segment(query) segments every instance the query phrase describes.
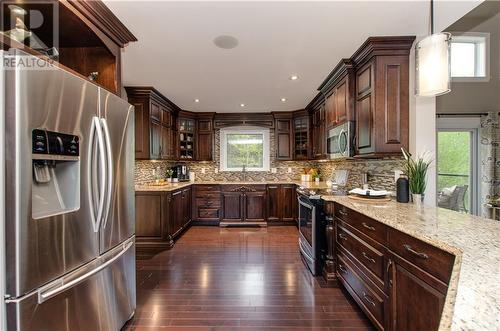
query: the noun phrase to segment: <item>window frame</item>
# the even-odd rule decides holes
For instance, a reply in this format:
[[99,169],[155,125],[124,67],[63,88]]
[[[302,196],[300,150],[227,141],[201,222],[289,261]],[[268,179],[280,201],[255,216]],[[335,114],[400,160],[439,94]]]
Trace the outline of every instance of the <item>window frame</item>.
[[265,128],[249,126],[240,126],[238,127],[233,127],[220,129],[220,156],[219,165],[220,171],[231,172],[242,172],[244,168],[231,168],[227,167],[227,134],[263,134],[263,167],[259,168],[251,167],[245,167],[245,171],[260,172],[266,172],[270,171],[270,130]]
[[[479,43],[473,39],[484,38],[485,47],[484,51],[485,55],[484,62],[484,76],[463,77],[457,76],[451,76],[451,82],[490,82],[490,33],[482,32],[452,32],[452,38],[451,43],[453,43],[455,38],[456,43],[471,43],[476,45]],[[478,63],[477,58],[477,45],[475,48],[475,61],[474,66],[476,75]],[[450,53],[450,69],[451,67],[451,57],[454,56]],[[450,51],[451,53],[451,44],[450,46]]]

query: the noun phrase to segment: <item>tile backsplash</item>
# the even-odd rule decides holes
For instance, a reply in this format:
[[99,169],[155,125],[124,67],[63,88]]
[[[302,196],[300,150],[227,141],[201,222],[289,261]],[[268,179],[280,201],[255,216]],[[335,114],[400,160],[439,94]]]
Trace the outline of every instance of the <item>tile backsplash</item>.
[[[268,172],[246,172],[246,180],[258,182],[263,181],[295,181],[300,179],[300,175],[305,169],[314,168],[318,168],[321,175],[322,180],[330,179],[334,169],[345,169],[349,170],[348,187],[361,187],[361,174],[366,172],[369,173],[369,185],[375,189],[384,189],[395,190],[394,177],[394,170],[401,170],[403,166],[403,160],[400,158],[392,158],[372,160],[315,161],[279,161],[275,159],[274,140],[274,133],[271,129],[270,135],[271,157],[270,168],[276,168],[276,173]],[[219,147],[220,135],[218,129],[215,134],[214,155],[214,161],[205,161],[201,162],[193,161],[183,161],[195,175],[197,181],[243,181],[243,174],[240,172],[226,172],[218,171],[219,167]],[[135,168],[135,180],[136,184],[142,184],[154,181],[153,170],[157,168],[159,172],[164,178],[166,169],[180,162],[160,161],[137,160]]]

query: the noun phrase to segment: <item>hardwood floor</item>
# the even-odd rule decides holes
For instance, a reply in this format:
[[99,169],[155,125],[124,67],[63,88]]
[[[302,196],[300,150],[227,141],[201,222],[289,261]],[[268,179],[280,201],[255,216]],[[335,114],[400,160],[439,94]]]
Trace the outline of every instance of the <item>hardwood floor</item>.
[[125,326],[123,330],[173,330],[218,331],[235,330],[244,331],[319,330],[323,331],[343,330],[347,331],[372,330],[371,324],[354,303],[339,288],[322,288],[302,263],[298,250],[298,232],[294,226],[261,228],[244,228],[192,227],[185,233],[172,250],[163,252],[151,258],[137,260],[137,309],[135,317]]

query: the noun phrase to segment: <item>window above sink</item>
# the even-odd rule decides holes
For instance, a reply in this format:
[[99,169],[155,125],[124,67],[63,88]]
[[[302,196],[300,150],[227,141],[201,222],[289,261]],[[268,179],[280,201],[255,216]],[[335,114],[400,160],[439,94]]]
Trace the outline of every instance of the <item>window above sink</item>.
[[220,130],[220,170],[223,171],[269,171],[270,167],[270,134],[269,129],[263,129],[259,127],[233,127]]

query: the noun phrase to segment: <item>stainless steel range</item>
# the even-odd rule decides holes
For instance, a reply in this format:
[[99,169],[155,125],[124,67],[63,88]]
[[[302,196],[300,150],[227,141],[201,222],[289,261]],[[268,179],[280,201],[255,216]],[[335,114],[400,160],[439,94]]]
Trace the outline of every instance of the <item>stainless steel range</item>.
[[315,276],[320,275],[326,252],[326,223],[324,209],[324,202],[321,198],[315,191],[301,188],[297,189],[298,197],[299,211],[298,215],[299,233],[299,246],[302,259],[311,272]]

